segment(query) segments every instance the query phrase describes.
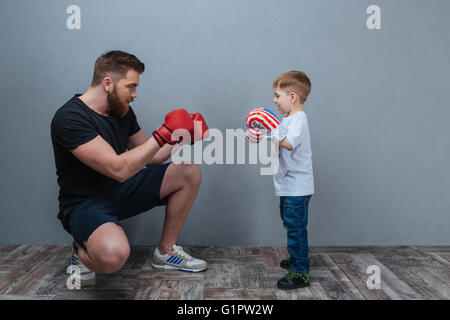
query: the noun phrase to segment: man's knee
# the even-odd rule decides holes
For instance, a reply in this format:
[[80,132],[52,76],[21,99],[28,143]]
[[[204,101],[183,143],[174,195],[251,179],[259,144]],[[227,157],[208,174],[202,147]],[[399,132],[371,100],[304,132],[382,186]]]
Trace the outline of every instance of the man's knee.
[[201,172],[200,168],[197,164],[187,163],[186,163],[181,165],[180,170],[182,172],[181,176],[184,178],[185,182],[193,186],[199,186],[201,182]]
[[201,182],[202,178],[202,174],[199,166],[193,163],[188,163],[184,162],[179,164],[174,164],[170,165],[173,166],[172,175],[178,183],[182,181],[186,184],[189,184],[193,186],[199,186]]
[[105,247],[104,251],[100,253],[96,260],[100,270],[103,271],[100,273],[107,273],[105,274],[113,273],[121,269],[128,259],[130,252],[130,248],[128,244],[124,244],[116,245],[112,244]]
[[87,253],[90,258],[92,263],[95,267],[97,273],[112,273],[120,270],[127,260],[130,254],[130,247],[125,234],[121,228],[113,223],[106,223],[96,229],[94,233],[91,235],[86,243],[87,249]]
[[168,168],[164,177],[161,187],[160,191],[160,195],[161,199],[179,190],[184,187],[191,189],[199,188],[201,181],[201,173],[200,168],[198,165],[190,163],[184,163],[178,164],[172,163]]

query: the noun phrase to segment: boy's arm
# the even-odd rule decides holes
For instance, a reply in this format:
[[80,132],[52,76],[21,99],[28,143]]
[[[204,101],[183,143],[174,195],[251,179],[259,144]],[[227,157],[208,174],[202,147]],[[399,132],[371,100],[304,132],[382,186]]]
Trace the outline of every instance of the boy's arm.
[[273,141],[275,143],[279,144],[279,146],[284,148],[290,151],[294,148],[293,147],[290,142],[287,138],[288,129],[285,127],[282,122],[277,128],[273,130],[271,135],[269,139]]
[[294,148],[292,146],[291,144],[287,138],[287,137],[285,138],[281,141],[279,143],[280,147],[282,147],[290,151]]

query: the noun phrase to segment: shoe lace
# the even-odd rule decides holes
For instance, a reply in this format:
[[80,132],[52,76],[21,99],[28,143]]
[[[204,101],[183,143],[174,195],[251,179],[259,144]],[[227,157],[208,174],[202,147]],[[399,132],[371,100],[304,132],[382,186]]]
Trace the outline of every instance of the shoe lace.
[[193,258],[190,255],[185,252],[181,246],[176,246],[174,250],[175,253],[180,256],[184,258],[191,259],[189,258]]
[[299,273],[289,270],[287,276],[286,274],[286,279],[289,280],[293,279],[294,278],[302,278],[305,282],[309,282],[310,278],[310,275],[308,274]]

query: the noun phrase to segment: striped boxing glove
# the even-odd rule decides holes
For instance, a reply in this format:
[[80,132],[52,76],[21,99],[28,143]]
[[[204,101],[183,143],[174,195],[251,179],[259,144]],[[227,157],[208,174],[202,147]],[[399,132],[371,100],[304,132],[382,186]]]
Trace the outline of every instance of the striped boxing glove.
[[270,133],[274,130],[279,126],[280,122],[276,116],[273,112],[266,108],[255,108],[247,115],[246,120],[247,129],[246,134],[247,139],[252,143],[258,143],[266,136],[270,136]]

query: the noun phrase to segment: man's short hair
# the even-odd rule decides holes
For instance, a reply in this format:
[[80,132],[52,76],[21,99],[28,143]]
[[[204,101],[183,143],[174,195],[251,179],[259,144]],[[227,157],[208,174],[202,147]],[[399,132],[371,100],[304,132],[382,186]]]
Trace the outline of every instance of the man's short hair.
[[275,89],[279,88],[286,91],[290,92],[294,92],[298,95],[301,105],[305,102],[311,90],[311,84],[310,80],[307,75],[303,72],[299,71],[290,71],[284,73],[280,75],[274,80],[273,84],[273,88]]
[[110,76],[113,80],[115,82],[125,77],[128,70],[132,69],[140,74],[144,72],[145,66],[137,57],[131,54],[121,51],[116,50],[114,51],[109,51],[103,54],[96,60],[94,68],[94,73],[91,85],[93,87],[101,84],[103,80],[106,76]]

